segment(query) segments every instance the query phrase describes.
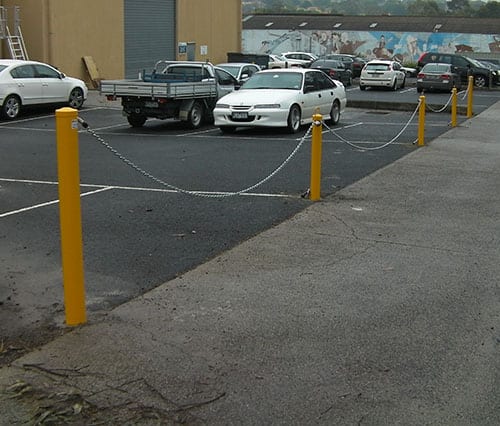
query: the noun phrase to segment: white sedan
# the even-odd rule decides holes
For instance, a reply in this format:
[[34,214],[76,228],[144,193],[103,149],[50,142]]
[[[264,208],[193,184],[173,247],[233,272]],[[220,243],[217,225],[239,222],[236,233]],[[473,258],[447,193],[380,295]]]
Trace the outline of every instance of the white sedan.
[[237,127],[286,127],[291,134],[297,132],[301,126],[312,122],[313,114],[319,113],[326,120],[333,124],[337,123],[346,106],[346,95],[343,83],[333,80],[320,70],[297,68],[286,69],[273,69],[261,71],[255,74],[237,91],[228,94],[219,99],[213,112],[216,126],[223,132],[234,132]]
[[49,65],[34,61],[0,59],[0,105],[2,115],[9,120],[17,117],[24,106],[47,104],[64,104],[76,109],[81,108],[87,97],[88,89],[85,83],[81,80],[67,76]]

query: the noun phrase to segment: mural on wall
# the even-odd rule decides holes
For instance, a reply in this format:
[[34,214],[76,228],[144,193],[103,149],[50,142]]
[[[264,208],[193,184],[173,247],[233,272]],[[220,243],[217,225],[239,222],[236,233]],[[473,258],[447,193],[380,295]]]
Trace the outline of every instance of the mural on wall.
[[416,62],[421,54],[426,51],[437,51],[445,53],[489,52],[500,53],[500,35],[450,33],[376,32],[350,31],[346,32],[332,31],[319,31],[295,30],[287,31],[251,30],[244,30],[242,44],[244,53],[277,54],[288,51],[306,51],[320,56],[332,53],[343,53],[357,55],[368,59],[379,58],[394,58],[403,62]]

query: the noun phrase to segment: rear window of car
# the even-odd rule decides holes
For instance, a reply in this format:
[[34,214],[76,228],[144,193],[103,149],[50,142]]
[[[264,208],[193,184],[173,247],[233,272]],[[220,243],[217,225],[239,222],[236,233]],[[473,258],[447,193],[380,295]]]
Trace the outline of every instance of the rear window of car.
[[367,70],[372,71],[386,71],[390,70],[390,65],[388,64],[378,63],[374,63],[372,64],[368,64],[366,67]]
[[441,64],[434,63],[430,64],[426,64],[422,70],[423,72],[436,73],[443,73],[449,71],[449,65],[445,64]]

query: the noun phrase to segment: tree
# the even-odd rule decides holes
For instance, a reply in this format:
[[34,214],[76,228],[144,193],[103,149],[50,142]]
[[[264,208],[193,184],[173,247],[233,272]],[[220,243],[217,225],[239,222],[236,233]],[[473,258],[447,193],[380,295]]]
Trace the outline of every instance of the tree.
[[444,10],[439,7],[438,3],[434,0],[416,0],[408,5],[407,10],[408,8],[408,14],[414,16],[442,16],[446,14]]
[[496,1],[491,1],[489,2],[488,2],[483,5],[476,11],[475,16],[481,18],[500,18],[500,2]]

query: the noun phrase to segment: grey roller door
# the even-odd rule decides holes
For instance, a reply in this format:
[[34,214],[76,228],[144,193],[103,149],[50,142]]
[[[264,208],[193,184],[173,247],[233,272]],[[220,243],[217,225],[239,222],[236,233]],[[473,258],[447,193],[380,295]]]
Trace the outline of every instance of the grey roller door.
[[176,31],[175,24],[175,10],[176,0],[124,0],[125,65],[125,78],[135,78],[142,69],[151,69],[156,61],[162,59],[174,60],[176,51],[175,44],[175,35]]

